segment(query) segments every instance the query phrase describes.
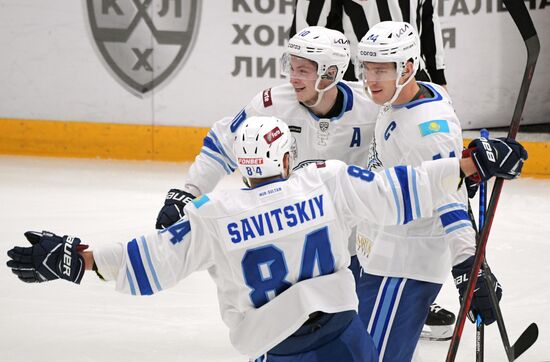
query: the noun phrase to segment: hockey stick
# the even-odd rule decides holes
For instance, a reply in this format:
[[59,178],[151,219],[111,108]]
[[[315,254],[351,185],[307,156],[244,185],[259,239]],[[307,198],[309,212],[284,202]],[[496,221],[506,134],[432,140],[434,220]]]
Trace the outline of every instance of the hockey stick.
[[[484,358],[484,325],[480,315],[478,315],[476,319],[476,362],[483,362]],[[479,186],[479,226],[479,230],[482,230],[485,221],[486,203],[486,192],[487,182],[481,182]],[[487,139],[489,138],[489,133],[487,129],[482,129],[480,132],[480,136]]]
[[[482,265],[484,272],[485,281],[488,287],[491,302],[499,330],[508,360],[512,361],[518,358],[518,357],[535,343],[538,337],[538,328],[535,323],[531,323],[528,328],[524,331],[511,347],[510,344],[504,323],[504,319],[501,311],[494,287],[496,283],[492,277],[494,277],[485,259]],[[468,212],[474,228],[477,234],[476,238],[480,239],[472,209],[468,206]],[[481,343],[481,348],[484,342],[477,340],[478,337],[476,333],[476,361],[479,357],[478,347],[479,349],[478,341]],[[482,322],[479,315],[475,323]]]
[[498,299],[496,295],[495,288],[496,283],[493,277],[493,275],[486,261],[484,260],[482,265],[484,280],[490,292],[489,295],[499,330],[504,346],[507,357],[509,362],[515,361],[518,357],[535,343],[538,337],[538,328],[535,323],[531,323],[525,331],[520,336],[511,347],[504,322],[504,319],[500,308]]
[[[505,5],[513,19],[524,41],[527,51],[527,62],[508,134],[509,138],[515,138],[517,134],[523,111],[540,49],[540,45],[537,33],[524,3],[522,0],[503,0]],[[486,215],[486,222],[481,232],[480,241],[479,245],[476,251],[474,263],[470,276],[470,280],[459,313],[449,348],[446,360],[448,362],[454,361],[457,353],[467,313],[469,310],[480,268],[485,255],[485,249],[503,184],[503,179],[497,178],[495,181]],[[531,326],[525,331],[531,333]]]

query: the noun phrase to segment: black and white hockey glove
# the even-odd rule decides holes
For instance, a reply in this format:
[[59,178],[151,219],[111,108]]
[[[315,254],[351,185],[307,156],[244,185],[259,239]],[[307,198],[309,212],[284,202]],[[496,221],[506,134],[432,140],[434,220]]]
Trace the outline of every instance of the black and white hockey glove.
[[164,205],[161,209],[158,215],[156,223],[156,229],[163,229],[168,227],[172,225],[181,219],[185,215],[184,211],[184,207],[191,201],[196,197],[192,194],[183,190],[175,189],[171,189],[168,193],[165,200]]
[[[502,297],[502,289],[496,278],[493,274],[485,276],[483,270],[480,271],[476,284],[468,315],[470,321],[474,322],[479,314],[485,326],[492,323],[496,320],[496,316],[492,306],[486,281],[483,279],[489,276],[495,289],[495,290],[498,301],[500,301]],[[466,291],[469,278],[475,257],[472,256],[463,262],[453,267],[452,272],[456,286],[459,292],[459,296],[461,304]]]
[[79,284],[84,274],[85,266],[83,258],[78,252],[86,249],[89,247],[81,243],[80,239],[70,236],[59,236],[46,231],[41,232],[29,231],[24,234],[27,239],[32,245],[31,247],[20,247],[16,246],[7,252],[8,256],[12,259],[7,262],[7,266],[23,281],[29,283],[45,282],[57,279],[64,279]]
[[487,180],[494,176],[506,179],[514,179],[520,175],[524,161],[528,159],[528,154],[524,147],[514,139],[508,138],[501,138],[491,139],[479,138],[472,141],[463,153],[463,158],[467,157],[471,157],[477,169],[477,173],[469,177],[476,183]]

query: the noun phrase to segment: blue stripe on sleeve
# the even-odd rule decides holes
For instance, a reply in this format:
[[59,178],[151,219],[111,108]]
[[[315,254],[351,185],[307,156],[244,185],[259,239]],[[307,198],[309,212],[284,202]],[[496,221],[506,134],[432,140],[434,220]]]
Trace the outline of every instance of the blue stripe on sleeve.
[[208,136],[207,136],[204,138],[203,145],[204,146],[217,153],[221,154],[221,152],[213,140]]
[[142,247],[145,252],[145,254],[148,266],[151,273],[157,289],[157,291],[161,291],[163,289],[162,288],[158,279],[155,268],[150,255],[149,249],[144,236],[141,236]]
[[152,289],[150,284],[142,261],[140,252],[137,243],[136,239],[134,239],[127,244],[127,250],[128,254],[140,291],[140,295],[152,295],[153,293]]
[[417,219],[422,217],[420,206],[419,197],[417,187],[417,181],[416,170],[412,168],[412,178],[413,192],[416,209],[416,215]]
[[404,224],[406,224],[413,220],[412,213],[412,208],[411,204],[409,188],[408,179],[408,171],[406,166],[398,166],[394,167],[398,180],[400,184],[404,207]]
[[237,164],[235,163],[231,157],[229,157],[224,148],[222,143],[219,140],[216,134],[211,130],[208,135],[211,136],[214,142],[221,153],[226,159],[229,164],[235,169],[237,168]]
[[459,229],[467,227],[472,227],[471,221],[467,221],[469,222],[465,222],[458,224],[454,225],[451,227],[445,229],[445,233],[448,234]]
[[130,289],[130,291],[132,295],[136,295],[136,293],[134,283],[131,274],[128,268],[126,268],[126,275]]
[[451,224],[455,223],[459,221],[466,220],[470,221],[470,218],[468,214],[465,210],[453,210],[448,212],[441,215],[440,216],[440,217],[443,227],[446,227]]
[[387,178],[390,184],[394,198],[395,203],[397,210],[397,225],[401,224],[401,216],[400,203],[398,198],[396,189],[392,178],[390,173],[388,169],[385,169],[386,178]]
[[209,152],[204,147],[201,149],[201,153],[203,153],[216,161],[223,167],[227,174],[231,174],[234,170],[225,162],[220,158]]
[[230,129],[232,133],[235,133],[238,128],[245,119],[247,118],[247,113],[246,115],[245,109],[242,109],[233,120],[230,126]]
[[437,209],[436,211],[439,212],[453,208],[459,208],[465,210],[467,210],[467,208],[465,204],[459,203],[451,203],[442,206]]

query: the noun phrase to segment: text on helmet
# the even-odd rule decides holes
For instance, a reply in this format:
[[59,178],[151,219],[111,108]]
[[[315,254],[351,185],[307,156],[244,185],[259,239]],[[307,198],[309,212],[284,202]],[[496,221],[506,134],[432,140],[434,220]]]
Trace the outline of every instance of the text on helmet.
[[263,158],[240,158],[239,156],[238,161],[238,163],[241,165],[259,165],[263,164]]
[[349,40],[348,40],[344,38],[334,39],[334,44],[341,44],[346,45],[350,43]]
[[409,28],[408,24],[404,24],[404,27],[399,30],[396,34],[397,37],[399,37],[405,33],[408,29]]
[[376,57],[377,55],[378,54],[374,51],[369,51],[361,50],[360,53],[360,55],[367,56],[371,56]]
[[275,141],[282,136],[282,131],[277,127],[276,127],[267,133],[263,136],[266,142],[269,144],[273,143]]
[[379,34],[372,34],[368,36],[366,40],[369,40],[373,42],[373,43],[377,41],[378,35]]

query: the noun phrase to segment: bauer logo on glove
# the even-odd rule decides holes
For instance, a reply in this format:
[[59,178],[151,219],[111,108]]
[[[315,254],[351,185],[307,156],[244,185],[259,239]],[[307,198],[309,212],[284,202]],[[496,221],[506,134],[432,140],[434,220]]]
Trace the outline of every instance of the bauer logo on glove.
[[477,173],[469,177],[476,183],[486,180],[494,176],[506,179],[512,179],[517,178],[520,174],[524,161],[528,159],[528,153],[522,145],[512,138],[502,138],[490,139],[480,138],[474,140],[469,144],[467,149],[463,151],[463,158],[471,157],[477,169]]

